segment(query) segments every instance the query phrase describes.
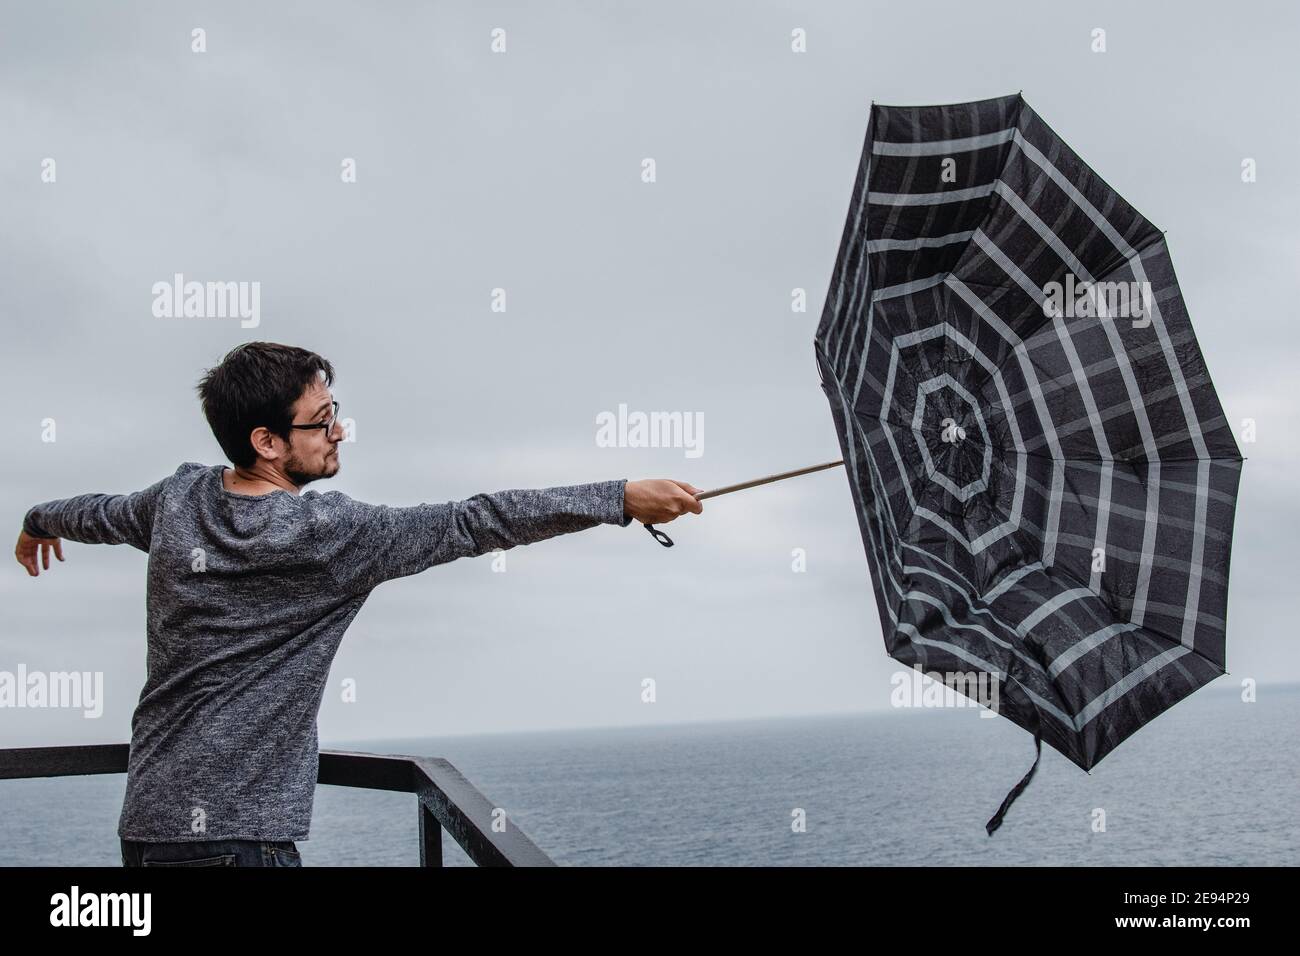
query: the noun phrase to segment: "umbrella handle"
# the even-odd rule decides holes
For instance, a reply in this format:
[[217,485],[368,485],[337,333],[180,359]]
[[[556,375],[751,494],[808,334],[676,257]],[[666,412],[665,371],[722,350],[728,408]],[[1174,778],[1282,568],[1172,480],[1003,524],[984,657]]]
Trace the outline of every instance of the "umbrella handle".
[[[695,494],[696,500],[703,500],[710,497],[734,492],[752,487],[833,467],[844,464],[844,460],[839,460],[770,476]],[[644,524],[648,531],[663,547],[673,547],[673,541],[667,534],[657,529],[651,524]]]
[[655,528],[652,523],[643,525],[657,541],[665,547],[672,547],[674,543],[670,537],[664,532]]

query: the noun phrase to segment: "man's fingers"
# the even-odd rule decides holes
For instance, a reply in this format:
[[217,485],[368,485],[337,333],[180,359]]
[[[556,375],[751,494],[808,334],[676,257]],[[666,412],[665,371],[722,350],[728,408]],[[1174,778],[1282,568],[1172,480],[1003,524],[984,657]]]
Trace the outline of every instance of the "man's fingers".
[[702,513],[702,503],[693,496],[701,493],[701,489],[697,488],[690,483],[668,479],[691,496],[684,500],[685,509],[684,513],[688,511],[691,513],[698,514]]
[[684,494],[674,501],[678,515],[688,513],[698,514],[702,512],[702,503],[689,494]]
[[32,553],[33,549],[30,547],[24,547],[24,541],[21,537],[15,549],[15,558],[24,568],[31,577],[36,574]]
[[15,558],[27,571],[30,576],[38,576],[42,569],[49,570],[51,562],[50,554],[52,549],[59,562],[66,560],[62,552],[62,542],[60,538],[42,539],[34,539],[23,535],[15,549]]

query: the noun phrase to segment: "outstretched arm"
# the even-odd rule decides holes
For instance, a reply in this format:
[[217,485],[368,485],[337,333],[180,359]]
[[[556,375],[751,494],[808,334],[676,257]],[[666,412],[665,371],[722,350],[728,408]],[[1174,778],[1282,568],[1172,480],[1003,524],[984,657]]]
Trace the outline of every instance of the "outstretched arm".
[[665,522],[687,512],[700,513],[702,506],[693,498],[694,487],[667,480],[629,482],[616,480],[540,489],[517,489],[477,495],[458,501],[402,507],[366,504],[334,491],[316,498],[312,519],[320,558],[339,587],[349,593],[362,593],[389,579],[411,575],[438,564],[530,543],[608,523],[626,527],[634,518],[647,522]]
[[37,550],[44,549],[44,568],[49,569],[49,550],[52,545],[58,558],[63,561],[60,538],[85,543],[110,544],[128,544],[147,553],[149,549],[154,516],[158,502],[171,476],[139,492],[115,495],[96,493],[45,502],[30,509],[24,519],[15,555],[31,576],[38,575]]

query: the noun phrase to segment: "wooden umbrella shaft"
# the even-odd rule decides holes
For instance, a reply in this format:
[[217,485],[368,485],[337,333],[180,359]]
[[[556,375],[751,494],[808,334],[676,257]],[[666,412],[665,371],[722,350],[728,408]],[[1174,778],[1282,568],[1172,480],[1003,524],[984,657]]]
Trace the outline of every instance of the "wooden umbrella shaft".
[[697,501],[753,487],[764,484],[834,467],[843,464],[843,460],[839,460],[772,475],[699,493],[694,496]]

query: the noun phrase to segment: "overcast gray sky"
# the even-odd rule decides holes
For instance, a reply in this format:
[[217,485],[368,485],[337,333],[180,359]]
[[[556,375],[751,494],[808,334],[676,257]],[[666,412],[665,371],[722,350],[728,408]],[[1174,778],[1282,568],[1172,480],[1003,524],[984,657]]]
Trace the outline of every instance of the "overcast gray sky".
[[[856,175],[869,104],[948,104],[1023,91],[1027,101],[1092,166],[1167,235],[1192,322],[1230,420],[1256,419],[1258,440],[1248,444],[1232,561],[1226,683],[1300,680],[1296,634],[1298,261],[1295,5],[954,3],[0,3],[0,291],[4,510],[14,536],[30,504],[86,492],[134,492],[189,461],[223,461],[193,393],[198,376],[238,342],[261,338],[313,348],[335,363],[341,412],[357,424],[337,478],[311,486],[393,505],[462,498],[484,490],[668,476],[708,488],[841,456],[811,347]],[[485,556],[381,585],[355,620],[336,660],[319,721],[322,741],[886,709],[896,663],[886,656],[846,476],[838,469],[705,502],[705,513],[666,525],[677,546],[664,550],[639,526],[605,527],[511,551],[503,574]],[[106,701],[96,722],[67,710],[8,710],[0,719],[9,745],[126,741],[145,670],[145,555],[129,548],[66,544],[67,562],[33,580],[13,561],[1,577],[0,669],[104,671]],[[151,287],[179,272],[192,279],[260,282],[260,321],[155,318]],[[674,448],[598,448],[595,417],[620,405],[703,416],[703,455]],[[338,699],[344,678],[358,682],[355,704]],[[793,288],[807,289],[807,312],[791,312]],[[1240,181],[1245,157],[1257,160],[1258,182]],[[806,549],[807,573],[791,571],[793,548]],[[795,28],[807,30],[807,53],[790,51]],[[343,159],[356,159],[357,182],[341,182]],[[641,703],[645,677],[657,681],[657,702]],[[1093,53],[1091,32],[1106,29],[1107,52]],[[506,289],[506,312],[492,311],[492,289]],[[57,422],[57,442],[42,442],[43,419]],[[193,29],[206,31],[206,53],[191,51]],[[656,160],[656,182],[641,181],[644,158]],[[506,52],[492,52],[493,29],[505,30]],[[56,182],[41,181],[45,159],[55,160]]]

